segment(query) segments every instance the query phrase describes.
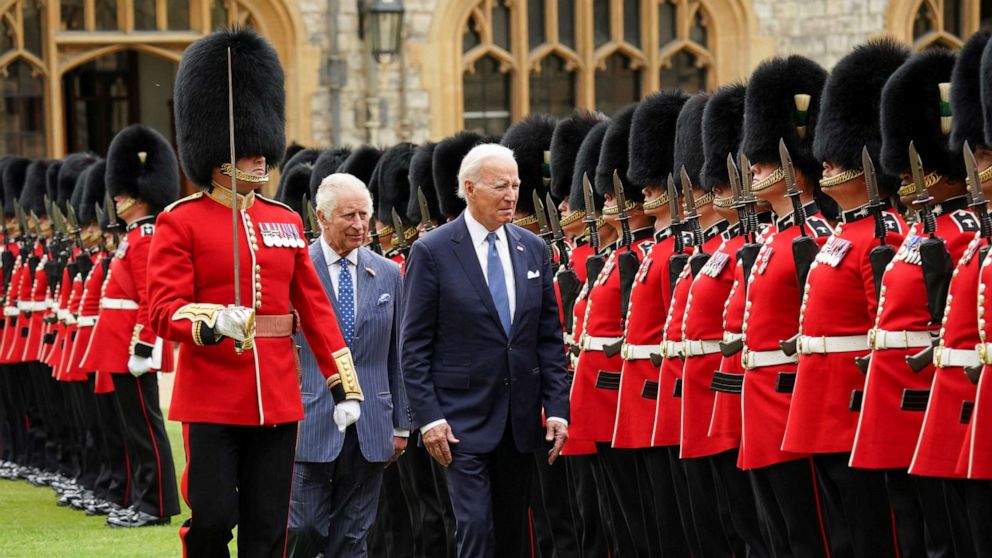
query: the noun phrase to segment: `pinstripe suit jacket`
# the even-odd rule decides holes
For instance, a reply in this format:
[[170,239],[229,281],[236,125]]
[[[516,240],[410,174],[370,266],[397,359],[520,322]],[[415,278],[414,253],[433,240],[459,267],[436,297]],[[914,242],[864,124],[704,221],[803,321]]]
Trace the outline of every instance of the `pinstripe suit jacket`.
[[[398,355],[398,336],[402,305],[402,277],[397,264],[364,248],[359,248],[358,263],[355,271],[357,302],[355,332],[351,350],[365,399],[361,404],[361,416],[356,425],[362,453],[368,462],[385,462],[393,455],[393,428],[411,429],[411,417]],[[298,336],[297,343],[301,345],[302,382],[301,387],[305,415],[300,424],[295,460],[303,462],[331,462],[339,455],[344,439],[332,420],[334,402],[309,348],[302,336]],[[338,304],[327,263],[319,240],[310,245],[310,255],[323,286],[336,312]]]

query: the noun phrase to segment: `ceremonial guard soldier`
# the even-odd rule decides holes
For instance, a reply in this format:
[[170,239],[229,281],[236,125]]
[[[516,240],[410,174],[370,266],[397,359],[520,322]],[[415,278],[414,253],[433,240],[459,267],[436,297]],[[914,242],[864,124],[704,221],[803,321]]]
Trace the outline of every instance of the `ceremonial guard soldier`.
[[362,395],[348,350],[309,256],[300,218],[288,207],[255,194],[267,180],[269,166],[276,164],[284,149],[285,109],[284,73],[272,45],[252,30],[225,30],[211,34],[188,47],[177,71],[175,94],[176,123],[180,160],[188,178],[204,190],[177,202],[160,215],[149,257],[149,293],[151,326],[158,335],[181,346],[169,418],[183,422],[187,459],[183,491],[193,515],[180,530],[186,556],[226,556],[232,528],[238,524],[239,552],[262,556],[282,556],[286,547],[286,528],[297,425],[303,413],[297,379],[293,332],[301,327],[335,401],[334,423],[342,430],[359,418]]
[[960,259],[979,226],[967,207],[963,162],[959,153],[952,152],[947,144],[952,122],[948,112],[950,83],[956,55],[940,49],[915,54],[893,73],[883,89],[881,118],[882,140],[881,163],[886,173],[900,176],[903,184],[898,193],[903,204],[916,210],[921,221],[911,226],[882,279],[875,321],[868,340],[872,352],[850,464],[856,468],[885,469],[889,497],[894,513],[901,556],[913,556],[946,551],[952,547],[952,534],[944,501],[943,481],[936,479],[906,475],[919,435],[934,373],[930,348],[940,327],[953,263]]
[[804,289],[798,350],[800,356],[795,387],[783,442],[785,451],[811,454],[829,511],[831,537],[850,540],[852,556],[895,556],[897,552],[883,476],[872,471],[848,468],[865,376],[857,363],[868,354],[868,334],[877,308],[878,286],[887,262],[879,259],[900,243],[907,227],[887,201],[898,189],[898,176],[875,172],[873,161],[879,161],[882,137],[877,121],[884,81],[910,56],[907,48],[888,39],[861,45],[839,62],[826,82],[815,135],[814,156],[823,163],[824,177],[820,182],[821,190],[837,202],[841,210],[841,220],[813,262]]
[[[756,197],[769,203],[777,218],[760,250],[748,277],[742,328],[744,380],[742,391],[742,436],[738,466],[750,471],[756,495],[768,520],[773,552],[812,557],[829,555],[811,462],[808,455],[780,450],[791,398],[797,355],[784,352],[780,343],[797,335],[805,266],[812,262],[809,256],[831,234],[831,227],[819,214],[813,195],[822,170],[812,154],[814,131],[826,72],[818,64],[799,56],[766,60],[754,71],[747,87],[741,152],[753,163],[754,182],[751,189]],[[795,257],[797,240],[803,247],[800,259]]]

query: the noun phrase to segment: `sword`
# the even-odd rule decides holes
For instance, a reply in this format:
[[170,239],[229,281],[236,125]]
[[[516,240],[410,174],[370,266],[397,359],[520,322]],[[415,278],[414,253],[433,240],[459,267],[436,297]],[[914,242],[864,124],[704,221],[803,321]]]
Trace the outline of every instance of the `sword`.
[[[637,253],[632,248],[632,238],[627,211],[625,194],[623,184],[616,169],[614,170],[612,178],[618,213],[617,219],[621,223],[622,231],[622,239],[621,246],[627,249],[617,254],[617,263],[620,280],[621,303],[620,307],[621,313],[621,320],[625,321],[628,311],[631,292],[640,263]],[[608,357],[612,356],[622,348],[623,340],[604,350]]]
[[787,190],[787,196],[791,199],[795,223],[800,229],[800,235],[792,240],[792,250],[796,269],[797,283],[800,297],[803,293],[810,267],[819,251],[819,247],[815,241],[809,234],[806,228],[806,217],[800,196],[801,192],[797,187],[793,162],[783,139],[780,139],[779,146],[780,161],[785,177],[785,182]]
[[683,164],[680,169],[682,188],[685,201],[686,213],[686,220],[689,221],[693,236],[695,249],[689,260],[690,269],[693,277],[697,276],[699,272],[711,256],[703,251],[704,237],[702,229],[700,224],[698,211],[696,206],[695,195],[692,183]]
[[[234,307],[241,307],[239,243],[238,224],[239,200],[237,190],[237,175],[235,139],[232,56],[230,46],[227,50],[228,105],[229,127],[229,148],[231,171],[230,181],[233,257]],[[244,342],[234,341],[236,354],[240,354],[246,349],[250,349],[253,344],[250,337]]]
[[534,213],[539,225],[539,231],[538,236],[544,240],[546,245],[546,254],[548,262],[554,262],[553,252],[553,248],[550,228],[544,206],[537,191],[533,189],[532,193],[532,201],[534,208]]
[[426,198],[421,187],[418,186],[417,191],[418,202],[423,230],[422,234],[430,231],[436,228],[433,224]]
[[586,226],[589,240],[593,253],[586,259],[587,281],[587,285],[590,290],[605,265],[605,259],[600,252],[600,239],[598,229],[598,217],[596,210],[592,187],[587,175],[583,174],[582,180],[583,196],[585,208],[585,214],[583,221]]
[[398,241],[398,252],[406,257],[409,251],[409,246],[406,239],[405,230],[402,221],[395,208],[392,208],[392,219],[395,231]]
[[552,240],[558,249],[559,257],[559,268],[570,268],[570,261],[569,250],[561,227],[559,214],[550,193],[546,193],[546,207],[549,221],[552,231]]
[[869,201],[867,210],[872,213],[875,223],[875,238],[879,239],[880,245],[873,248],[869,255],[877,299],[879,296],[882,278],[888,265],[894,257],[896,251],[894,246],[888,245],[886,241],[887,231],[883,214],[884,205],[881,201],[878,187],[876,170],[866,146],[862,149],[862,164]]
[[379,255],[383,255],[383,251],[378,232],[376,228],[375,218],[373,215],[369,221],[369,226],[368,224],[370,242],[369,244],[373,252]]
[[674,251],[669,260],[669,265],[670,295],[674,294],[677,281],[689,259],[688,255],[684,253],[685,248],[682,236],[682,207],[678,199],[678,193],[674,181],[674,176],[669,173],[667,184],[667,188],[669,196],[669,202],[671,210],[671,228],[674,239]]

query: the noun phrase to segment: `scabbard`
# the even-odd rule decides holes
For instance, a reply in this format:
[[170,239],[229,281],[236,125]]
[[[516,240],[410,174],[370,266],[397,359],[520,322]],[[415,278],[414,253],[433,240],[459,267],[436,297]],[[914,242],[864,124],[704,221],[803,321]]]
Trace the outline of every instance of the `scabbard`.
[[891,245],[881,245],[872,249],[869,255],[870,264],[874,281],[876,298],[880,296],[881,282],[884,274],[888,265],[893,258],[896,252],[895,247]]
[[679,277],[688,262],[689,258],[687,254],[673,254],[669,260],[669,269],[670,287],[671,291],[670,295],[674,295],[674,291]]
[[915,354],[911,355],[905,357],[906,362],[914,373],[918,373],[928,367],[933,361],[934,346],[936,344],[936,340],[934,340],[934,345],[927,347]]
[[810,267],[819,251],[819,247],[813,238],[809,236],[801,236],[793,239],[792,248],[796,270],[797,281],[800,297],[803,293]]
[[798,333],[788,339],[780,341],[779,344],[782,351],[784,353],[788,356],[793,356],[797,353],[798,349],[798,340],[800,335]]
[[710,255],[702,252],[697,252],[692,255],[689,260],[690,271],[693,277],[695,278],[706,263],[710,257]]
[[742,338],[741,338],[728,342],[720,342],[720,353],[726,358],[730,358],[741,352],[744,346],[744,342]]
[[640,265],[639,259],[636,253],[632,250],[628,249],[617,256],[620,281],[621,297],[621,317],[625,319],[629,305],[631,291]]
[[563,310],[565,331],[573,332],[574,321],[574,306],[582,287],[581,281],[575,271],[570,269],[563,269],[557,273],[556,278],[561,296]]
[[588,257],[586,261],[587,279],[587,284],[590,290],[605,266],[605,260],[604,256],[596,254]]
[[965,367],[964,372],[966,376],[973,385],[977,385],[981,377],[984,366],[983,364],[979,364],[979,365],[971,367]]
[[950,280],[953,273],[953,263],[944,241],[939,238],[927,238],[920,242],[919,250],[925,285],[928,306],[931,317],[931,324],[940,324],[942,319]]

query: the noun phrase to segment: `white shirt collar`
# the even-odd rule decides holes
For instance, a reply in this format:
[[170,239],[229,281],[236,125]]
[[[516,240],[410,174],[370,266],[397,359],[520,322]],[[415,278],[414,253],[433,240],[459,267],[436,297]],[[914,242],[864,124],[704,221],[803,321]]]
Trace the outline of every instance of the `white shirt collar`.
[[[337,264],[341,257],[335,250],[331,248],[322,235],[320,239],[321,248],[323,252],[328,267],[331,267]],[[345,257],[351,265],[358,267],[358,255],[359,249],[354,249]]]
[[[473,217],[469,209],[466,208],[464,212],[465,220],[466,225],[474,246],[487,242],[487,237],[490,231]],[[506,241],[506,227],[501,225],[495,232],[499,240],[505,245]]]

